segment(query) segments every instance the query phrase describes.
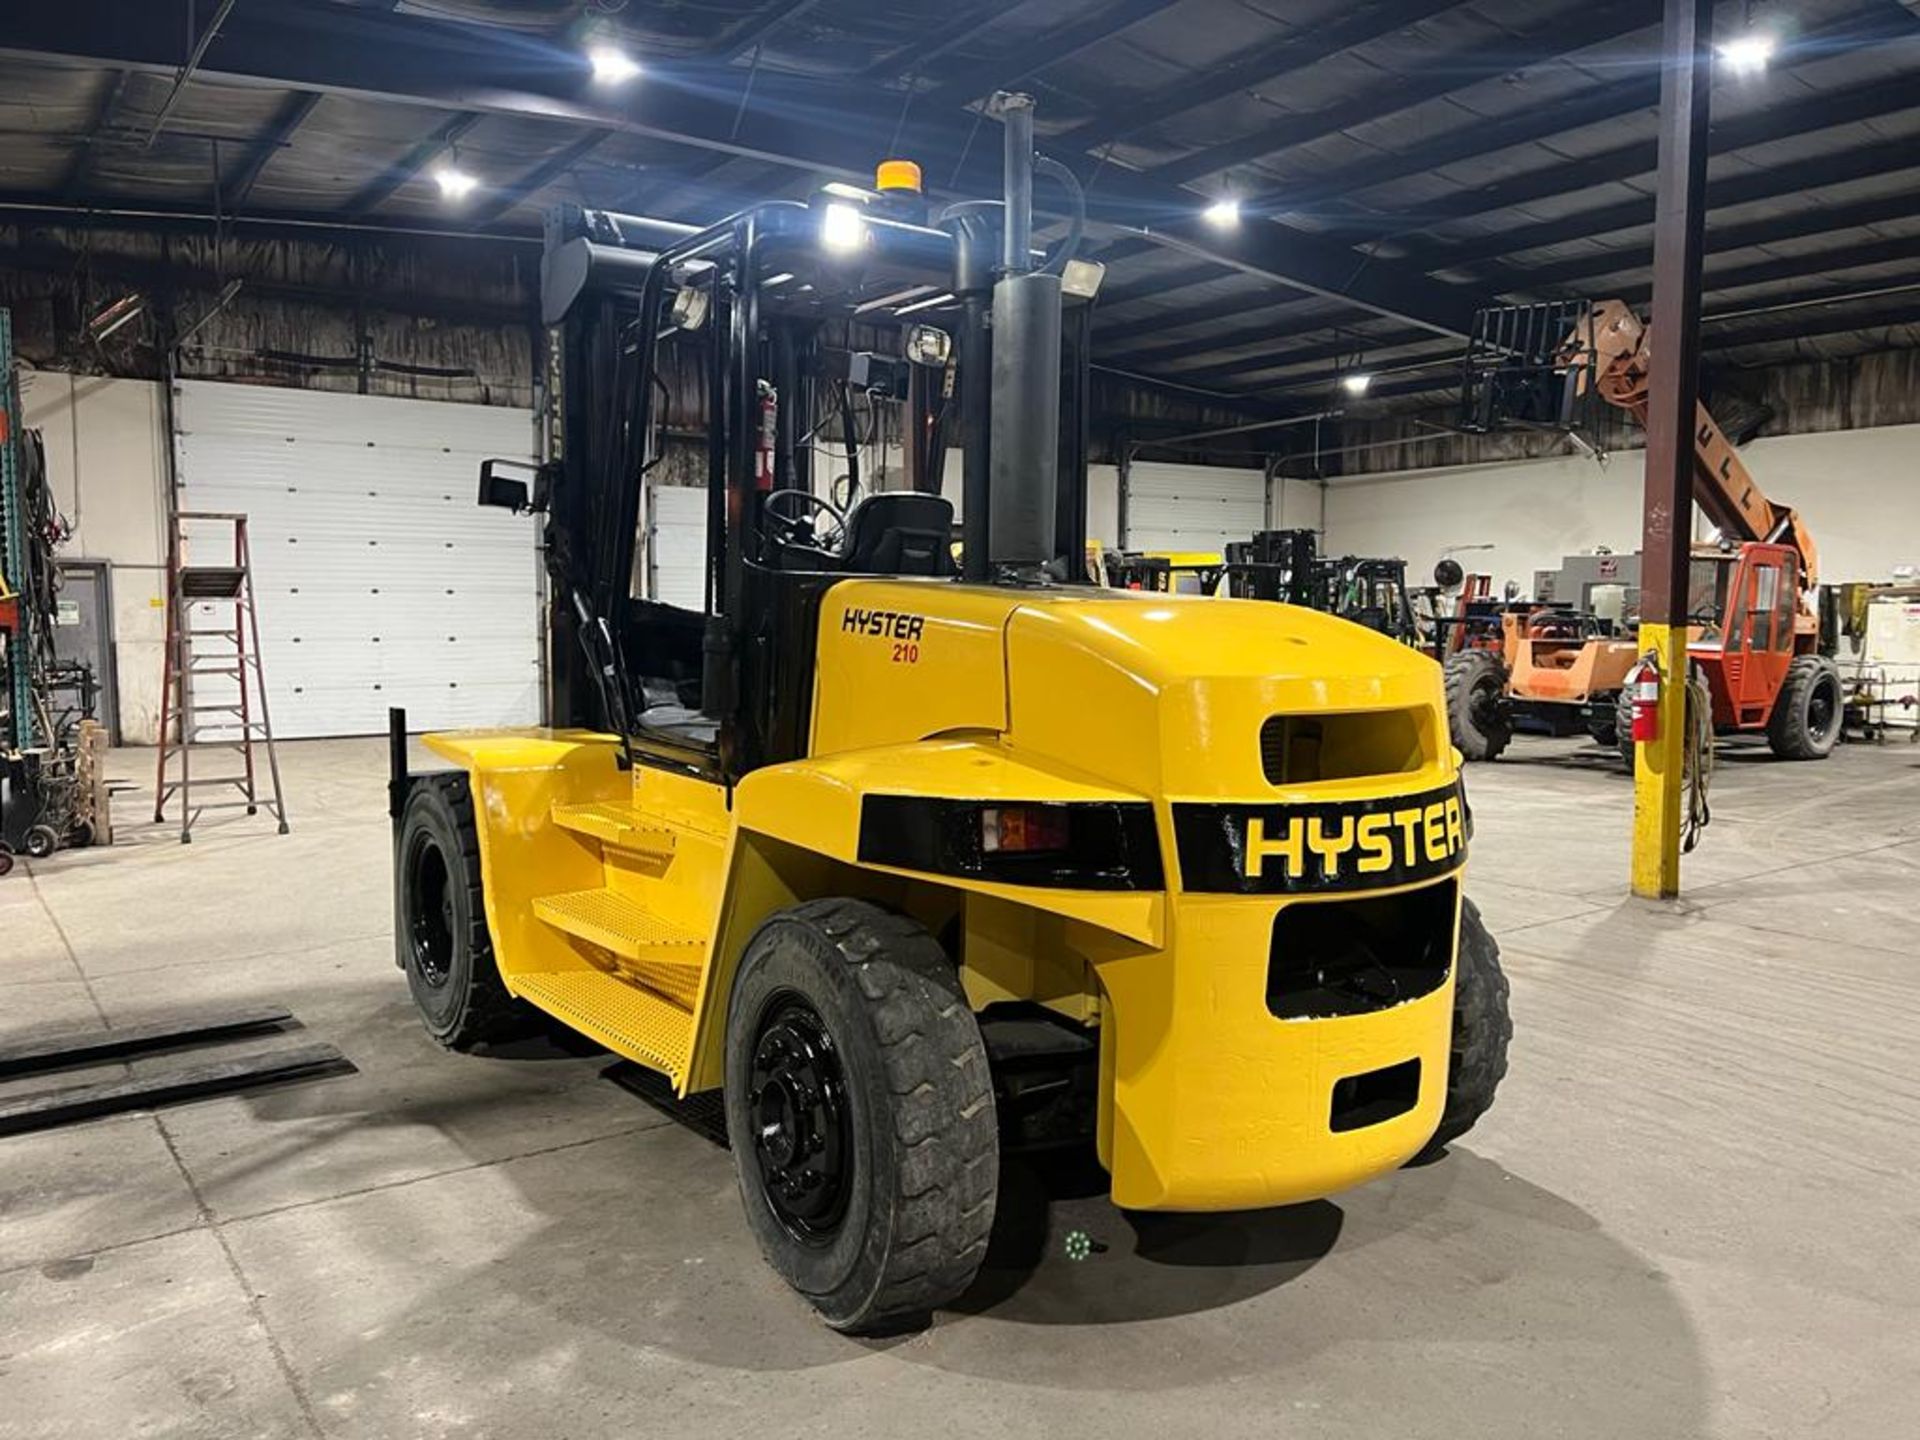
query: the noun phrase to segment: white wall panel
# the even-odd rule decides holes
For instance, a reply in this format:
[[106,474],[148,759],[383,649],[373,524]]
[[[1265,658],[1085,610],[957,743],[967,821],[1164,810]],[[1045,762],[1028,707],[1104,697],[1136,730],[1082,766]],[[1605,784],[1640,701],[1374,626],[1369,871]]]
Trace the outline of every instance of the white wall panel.
[[[372,733],[384,729],[387,706],[405,705],[413,729],[535,723],[539,712],[538,521],[475,505],[480,461],[530,456],[532,431],[529,411],[188,380],[176,395],[176,445],[182,509],[247,513],[264,664],[276,734],[287,737]],[[215,561],[227,530],[209,526],[189,528],[190,560]],[[211,606],[195,624],[216,624]]]
[[[1400,472],[1335,480],[1326,487],[1326,548],[1333,553],[1399,555],[1409,562],[1409,576],[1422,581],[1448,548],[1481,544],[1492,548],[1457,552],[1465,569],[1493,574],[1497,586],[1513,578],[1530,594],[1535,569],[1557,569],[1563,557],[1602,545],[1627,553],[1639,549],[1645,454],[1638,450],[1615,453],[1604,465],[1583,456]],[[1920,425],[1759,438],[1741,449],[1740,456],[1765,494],[1800,511],[1819,547],[1823,580],[1885,580],[1900,566],[1920,566]]]
[[113,676],[122,744],[150,744],[156,740],[164,658],[164,585],[166,437],[162,386],[154,382],[75,375],[57,371],[22,371],[21,382],[25,425],[41,431],[55,503],[77,529],[62,554],[110,562],[113,605]]

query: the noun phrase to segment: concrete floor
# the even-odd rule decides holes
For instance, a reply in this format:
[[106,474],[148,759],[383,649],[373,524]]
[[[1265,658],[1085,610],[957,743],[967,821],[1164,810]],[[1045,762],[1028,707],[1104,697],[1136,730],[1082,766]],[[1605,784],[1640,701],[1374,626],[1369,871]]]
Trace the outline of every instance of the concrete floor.
[[[1470,777],[1478,827],[1469,885],[1504,944],[1518,1024],[1512,1071],[1493,1116],[1442,1161],[1323,1203],[1243,1217],[1125,1217],[1098,1199],[1054,1199],[1015,1173],[1001,1203],[1019,1235],[965,1306],[914,1338],[858,1343],[827,1332],[764,1269],[740,1219],[728,1156],[600,1077],[605,1056],[453,1057],[424,1039],[390,956],[383,745],[370,740],[283,746],[294,833],[231,817],[183,849],[167,834],[130,825],[114,850],[63,855],[0,880],[0,1034],[110,1025],[193,1004],[281,1000],[359,1067],[348,1077],[0,1141],[0,1437],[815,1435],[1548,1437],[1912,1436],[1920,1374],[1912,1321],[1920,1296],[1920,999],[1911,930],[1920,894],[1920,750],[1856,747],[1812,766],[1728,754],[1685,903],[1654,909],[1623,898],[1630,787],[1588,746],[1530,740]],[[1108,1247],[1076,1264],[1059,1243],[1074,1228]],[[126,752],[119,771],[145,783],[149,754]]]

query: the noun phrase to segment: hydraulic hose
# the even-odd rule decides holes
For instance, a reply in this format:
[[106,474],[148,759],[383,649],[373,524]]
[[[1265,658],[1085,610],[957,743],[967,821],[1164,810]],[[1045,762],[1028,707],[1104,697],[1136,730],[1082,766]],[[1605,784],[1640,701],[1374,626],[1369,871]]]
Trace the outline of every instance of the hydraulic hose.
[[1033,162],[1035,171],[1051,177],[1067,191],[1071,207],[1068,233],[1048,258],[1042,268],[1043,273],[1058,275],[1062,273],[1066,265],[1076,254],[1083,238],[1086,219],[1086,207],[1084,190],[1073,171],[1063,163],[1045,155],[1036,153]]

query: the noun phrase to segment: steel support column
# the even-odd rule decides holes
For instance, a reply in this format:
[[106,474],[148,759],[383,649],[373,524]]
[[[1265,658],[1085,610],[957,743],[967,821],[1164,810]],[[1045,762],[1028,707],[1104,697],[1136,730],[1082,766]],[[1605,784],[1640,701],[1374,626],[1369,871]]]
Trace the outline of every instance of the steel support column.
[[1694,458],[1693,429],[1697,403],[1700,311],[1714,0],[1665,0],[1654,256],[1650,393],[1646,422],[1645,503],[1641,584],[1641,650],[1657,659],[1661,677],[1657,739],[1635,745],[1635,812],[1631,877],[1634,894],[1665,899],[1679,894],[1680,836],[1684,805],[1683,770],[1687,665],[1686,636]]

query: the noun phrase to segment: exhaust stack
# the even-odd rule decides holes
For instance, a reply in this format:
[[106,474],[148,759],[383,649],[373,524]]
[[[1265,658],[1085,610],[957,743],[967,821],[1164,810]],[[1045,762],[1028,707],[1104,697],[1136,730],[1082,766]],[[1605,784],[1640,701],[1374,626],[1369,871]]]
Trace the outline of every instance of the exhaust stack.
[[1029,95],[1001,93],[991,103],[1004,125],[1004,219],[1000,278],[993,290],[988,555],[992,570],[1011,579],[1038,580],[1055,557],[1062,311],[1060,277],[1034,271],[1032,261],[1033,100]]

